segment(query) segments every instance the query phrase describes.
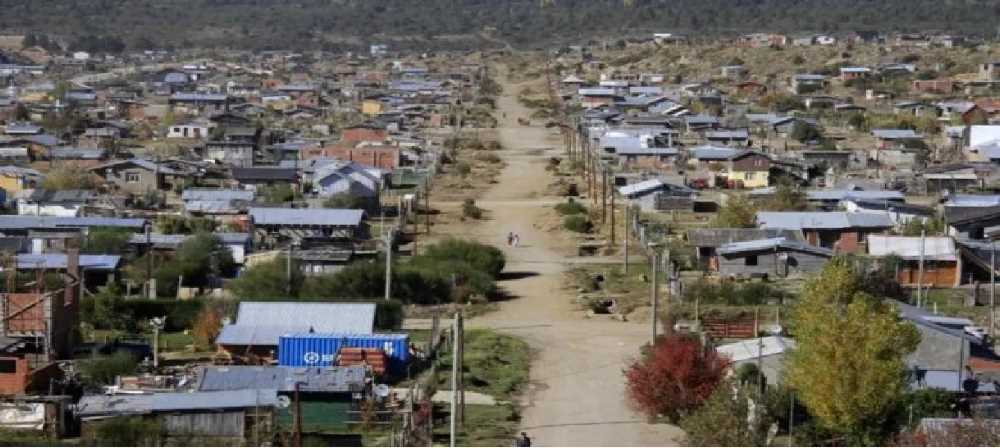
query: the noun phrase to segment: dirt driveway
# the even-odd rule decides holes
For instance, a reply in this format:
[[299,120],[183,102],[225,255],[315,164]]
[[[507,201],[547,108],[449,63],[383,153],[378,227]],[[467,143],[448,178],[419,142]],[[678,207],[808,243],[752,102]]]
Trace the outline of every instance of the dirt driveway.
[[[567,248],[538,226],[549,206],[560,198],[544,196],[545,186],[552,180],[544,168],[549,157],[563,155],[560,149],[538,151],[544,147],[558,148],[562,141],[556,132],[540,126],[519,126],[516,117],[526,117],[531,113],[516,101],[517,86],[505,85],[505,94],[498,99],[498,109],[507,116],[501,119],[500,139],[505,149],[499,152],[507,164],[496,184],[476,202],[489,212],[490,220],[449,224],[435,230],[474,239],[503,248],[508,256],[507,277],[501,284],[514,298],[500,304],[500,310],[470,321],[470,326],[489,327],[524,338],[538,353],[532,365],[530,389],[523,399],[523,430],[540,446],[657,446],[678,444],[683,432],[672,425],[648,424],[642,416],[630,410],[624,399],[623,370],[649,336],[648,326],[603,319],[589,319],[572,304],[572,292],[564,288],[564,270],[573,260],[560,255]],[[507,232],[519,233],[522,242],[518,248],[506,247]]]

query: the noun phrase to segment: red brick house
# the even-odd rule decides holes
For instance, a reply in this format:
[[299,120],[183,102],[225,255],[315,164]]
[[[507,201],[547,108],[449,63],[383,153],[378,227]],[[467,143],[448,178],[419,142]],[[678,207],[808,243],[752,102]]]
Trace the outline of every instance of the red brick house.
[[382,143],[386,141],[388,137],[388,132],[382,128],[371,126],[358,126],[350,128],[345,128],[342,132],[341,143],[348,144],[352,144],[364,142],[378,143]]
[[954,81],[949,78],[941,78],[943,79],[923,80],[916,80],[912,81],[911,90],[918,93],[935,94],[949,94],[953,92],[955,87]]
[[399,147],[382,145],[368,145],[356,147],[340,144],[320,148],[304,149],[300,155],[304,159],[327,158],[334,158],[347,161],[352,161],[364,165],[389,170],[393,170],[399,167],[401,163],[401,152]]

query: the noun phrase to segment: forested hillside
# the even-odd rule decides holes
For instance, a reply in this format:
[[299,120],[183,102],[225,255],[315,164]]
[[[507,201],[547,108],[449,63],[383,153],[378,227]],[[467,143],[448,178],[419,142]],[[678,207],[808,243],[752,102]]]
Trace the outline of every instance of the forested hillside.
[[699,37],[753,31],[804,31],[831,32],[853,30],[934,30],[993,36],[1000,16],[1000,2],[989,0],[501,0],[0,0],[0,33],[46,33],[60,37],[65,44],[85,36],[90,39],[116,35],[132,48],[182,46],[226,46],[254,49],[282,48],[327,49],[359,48],[373,41],[388,41],[396,46],[468,47],[485,43],[479,36],[485,29],[516,46],[535,46],[555,40],[572,41],[597,36],[648,35],[650,31],[680,32]]

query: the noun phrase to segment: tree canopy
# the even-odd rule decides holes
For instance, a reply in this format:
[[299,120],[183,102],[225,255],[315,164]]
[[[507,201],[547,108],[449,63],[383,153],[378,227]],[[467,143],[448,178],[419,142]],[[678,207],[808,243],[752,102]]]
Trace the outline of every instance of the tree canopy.
[[793,310],[792,327],[798,348],[790,354],[788,368],[788,379],[810,411],[826,429],[843,434],[851,445],[883,443],[888,422],[895,407],[904,394],[906,385],[905,357],[915,350],[920,340],[919,333],[913,325],[901,319],[893,304],[865,292],[864,280],[845,258],[835,258],[826,265],[821,273],[806,282],[800,302]]

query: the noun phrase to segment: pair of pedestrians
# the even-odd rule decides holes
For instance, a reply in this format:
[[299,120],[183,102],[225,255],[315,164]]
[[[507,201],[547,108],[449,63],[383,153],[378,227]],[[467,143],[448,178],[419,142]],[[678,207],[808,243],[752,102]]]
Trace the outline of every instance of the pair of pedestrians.
[[508,246],[513,247],[518,247],[520,240],[520,239],[519,235],[512,232],[510,232],[507,237],[507,242]]

